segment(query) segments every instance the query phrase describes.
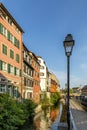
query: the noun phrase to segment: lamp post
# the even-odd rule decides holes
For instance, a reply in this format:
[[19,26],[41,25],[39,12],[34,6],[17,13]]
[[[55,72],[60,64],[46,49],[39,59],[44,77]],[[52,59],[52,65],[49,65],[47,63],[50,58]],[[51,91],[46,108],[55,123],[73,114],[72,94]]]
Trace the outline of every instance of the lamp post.
[[70,130],[70,111],[69,107],[70,103],[69,105],[70,91],[70,57],[72,53],[73,45],[74,47],[74,42],[73,38],[71,34],[68,34],[65,38],[64,42],[63,42],[65,50],[65,53],[67,57],[67,118],[68,130]]

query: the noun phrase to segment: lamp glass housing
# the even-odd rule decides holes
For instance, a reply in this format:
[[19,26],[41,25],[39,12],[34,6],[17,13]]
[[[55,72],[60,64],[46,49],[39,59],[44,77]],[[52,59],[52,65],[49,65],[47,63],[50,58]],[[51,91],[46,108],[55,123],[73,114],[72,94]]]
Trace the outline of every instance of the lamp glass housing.
[[64,44],[65,52],[67,56],[70,56],[71,55],[74,44],[74,41],[71,34],[68,34],[65,39]]

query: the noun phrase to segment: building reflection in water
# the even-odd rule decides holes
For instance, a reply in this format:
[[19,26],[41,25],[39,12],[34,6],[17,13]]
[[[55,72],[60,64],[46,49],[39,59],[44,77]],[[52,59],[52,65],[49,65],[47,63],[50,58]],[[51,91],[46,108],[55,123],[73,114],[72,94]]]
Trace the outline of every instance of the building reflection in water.
[[50,130],[50,127],[54,121],[58,118],[59,111],[58,106],[56,110],[56,108],[51,109],[50,106],[47,110],[47,108],[42,111],[42,112],[37,114],[34,119],[34,125],[36,129],[34,130]]

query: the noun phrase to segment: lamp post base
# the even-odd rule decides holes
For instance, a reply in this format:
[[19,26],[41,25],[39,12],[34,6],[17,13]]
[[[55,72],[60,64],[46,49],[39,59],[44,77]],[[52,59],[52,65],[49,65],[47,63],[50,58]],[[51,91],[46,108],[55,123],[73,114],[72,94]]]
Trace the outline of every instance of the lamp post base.
[[67,118],[68,130],[70,130],[70,113],[71,112],[67,111]]

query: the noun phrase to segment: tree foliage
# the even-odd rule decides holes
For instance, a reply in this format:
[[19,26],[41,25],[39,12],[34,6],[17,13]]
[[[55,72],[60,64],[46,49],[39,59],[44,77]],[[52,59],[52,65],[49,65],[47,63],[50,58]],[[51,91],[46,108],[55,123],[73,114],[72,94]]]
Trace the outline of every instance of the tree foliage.
[[24,102],[25,103],[21,103],[13,99],[13,98],[6,94],[1,94],[0,97],[0,130],[14,130],[18,129],[19,126],[23,125],[25,121],[28,117],[29,116],[33,113],[34,109],[34,105],[32,104],[35,104],[31,101],[28,101],[27,99],[26,103]]
[[24,107],[26,108],[25,111],[26,116],[29,117],[33,116],[35,112],[34,109],[36,108],[37,104],[35,104],[32,100],[28,99],[24,100],[23,104],[24,102]]
[[57,105],[59,103],[60,97],[60,93],[59,92],[55,92],[55,93],[51,95],[51,100],[50,100],[52,104]]

